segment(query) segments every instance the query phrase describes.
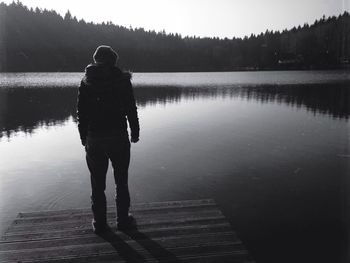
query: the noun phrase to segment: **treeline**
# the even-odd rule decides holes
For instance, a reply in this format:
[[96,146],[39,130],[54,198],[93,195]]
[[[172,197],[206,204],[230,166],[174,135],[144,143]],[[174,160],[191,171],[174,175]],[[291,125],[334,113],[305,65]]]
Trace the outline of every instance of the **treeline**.
[[11,4],[0,3],[0,71],[5,72],[32,71],[82,71],[86,65],[91,62],[93,53],[97,46],[101,44],[111,45],[119,53],[121,66],[132,71],[221,71],[244,70],[285,69],[323,69],[349,67],[350,47],[350,16],[348,11],[341,15],[317,20],[311,25],[305,24],[289,30],[280,31],[271,31],[243,38],[222,39],[214,38],[183,37],[178,34],[168,34],[164,32],[146,31],[142,28],[128,28],[116,25],[110,22],[99,24],[78,20],[68,11],[64,17],[60,16],[57,12],[39,9],[29,9],[18,1]]

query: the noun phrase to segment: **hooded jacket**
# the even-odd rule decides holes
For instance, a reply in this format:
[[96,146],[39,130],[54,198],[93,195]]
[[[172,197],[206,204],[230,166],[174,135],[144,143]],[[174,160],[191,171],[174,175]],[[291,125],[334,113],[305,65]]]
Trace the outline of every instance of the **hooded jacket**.
[[106,134],[114,134],[127,133],[127,120],[131,131],[131,138],[139,138],[139,124],[137,110],[131,83],[131,73],[123,72],[118,68],[100,64],[89,64],[85,70],[85,75],[80,83],[77,102],[77,109],[78,127],[81,140],[84,146],[88,134],[96,136],[102,136]]

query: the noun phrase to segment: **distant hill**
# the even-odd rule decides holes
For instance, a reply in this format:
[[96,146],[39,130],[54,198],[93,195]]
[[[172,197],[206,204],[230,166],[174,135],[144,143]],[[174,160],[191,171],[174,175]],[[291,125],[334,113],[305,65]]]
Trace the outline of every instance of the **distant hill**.
[[146,31],[142,28],[130,29],[107,22],[101,24],[87,23],[83,20],[78,20],[68,12],[63,17],[54,11],[35,9],[29,9],[19,2],[8,4],[0,3],[0,71],[4,72],[53,71],[82,71],[87,64],[91,62],[93,53],[96,47],[101,44],[111,45],[119,53],[121,66],[132,71],[144,72],[155,71],[161,72],[168,71],[221,71],[244,70],[291,69],[323,69],[349,67],[350,49],[350,16],[347,12],[337,17],[322,18],[316,21],[311,25],[306,24],[282,32],[270,31],[249,37],[228,39],[210,38],[184,37],[177,34],[168,34],[164,32]]

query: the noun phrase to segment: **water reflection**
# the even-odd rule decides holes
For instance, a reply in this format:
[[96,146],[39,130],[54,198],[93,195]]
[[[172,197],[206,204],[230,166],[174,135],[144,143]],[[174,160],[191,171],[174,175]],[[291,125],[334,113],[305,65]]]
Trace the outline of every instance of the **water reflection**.
[[326,114],[335,118],[343,118],[348,119],[350,113],[349,108],[350,97],[349,84],[320,84],[298,85],[261,85],[246,87],[184,87],[171,87],[167,86],[161,87],[144,87],[136,88],[135,94],[138,104],[145,107],[149,104],[162,104],[179,102],[183,99],[198,99],[205,98],[216,99],[220,97],[225,98],[237,98],[264,103],[279,103],[294,107],[304,107],[305,109],[314,113]]
[[[194,87],[172,86],[137,86],[135,89],[135,95],[139,108],[158,104],[177,103],[184,99],[188,100],[228,98],[235,99],[240,99],[262,103],[278,103],[293,107],[303,108],[313,113],[329,115],[334,118],[349,119],[349,103],[350,99],[349,84],[320,84],[298,85],[265,85],[246,87]],[[0,88],[0,137],[11,137],[11,135],[19,131],[23,131],[27,133],[31,133],[38,127],[44,126],[59,125],[63,123],[71,116],[75,117],[75,108],[77,89],[73,87],[57,88],[59,87],[42,88],[35,87],[29,88],[22,87],[12,88],[5,88]]]
[[38,127],[48,125],[46,126],[58,125],[62,123],[71,116],[75,114],[75,106],[77,91],[76,89],[64,88],[7,88],[2,88],[0,91],[0,137],[6,136],[9,137],[14,133],[21,131],[27,133],[31,133]]

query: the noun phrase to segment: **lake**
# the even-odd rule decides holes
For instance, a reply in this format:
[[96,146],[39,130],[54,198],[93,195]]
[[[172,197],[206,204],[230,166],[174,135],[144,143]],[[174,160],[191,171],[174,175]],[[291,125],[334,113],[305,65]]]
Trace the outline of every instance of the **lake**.
[[[257,262],[345,262],[347,257],[350,187],[349,172],[350,154],[349,125],[350,73],[345,71],[292,71],[287,72],[162,73],[134,73],[132,81],[138,106],[141,130],[140,141],[132,146],[132,158],[130,168],[130,188],[132,203],[159,201],[214,198]],[[80,144],[76,121],[75,108],[77,89],[83,73],[0,73],[0,232],[4,232],[18,212],[83,207],[89,207],[90,182],[85,160],[84,149]],[[113,206],[114,184],[110,168],[108,173],[107,200]]]

